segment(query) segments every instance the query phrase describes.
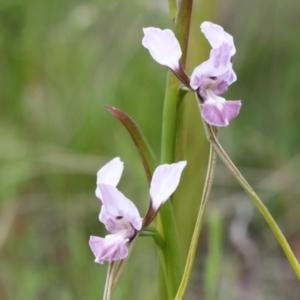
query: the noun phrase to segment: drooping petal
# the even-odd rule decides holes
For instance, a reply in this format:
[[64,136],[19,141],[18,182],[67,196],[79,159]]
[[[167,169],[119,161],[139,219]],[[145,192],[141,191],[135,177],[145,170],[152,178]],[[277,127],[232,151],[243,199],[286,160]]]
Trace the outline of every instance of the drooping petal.
[[97,237],[95,236],[91,236],[89,242],[90,247],[95,257],[95,262],[101,264],[105,261],[112,261],[116,260],[123,259],[128,255],[128,249],[126,246],[127,241],[128,243],[128,239],[124,239],[121,235],[114,234],[112,235],[108,235],[104,238]]
[[205,121],[209,124],[219,127],[224,127],[228,125],[230,121],[238,115],[241,107],[241,101],[237,100],[238,101],[225,101],[225,98],[224,101],[218,101],[218,102],[210,100],[206,101],[202,104],[200,104],[202,108],[202,116]]
[[[124,168],[123,163],[118,156],[110,161],[100,169],[97,173],[97,185],[102,183],[107,184],[112,186],[116,186],[119,182]],[[96,197],[102,200],[101,190],[97,186],[95,191]]]
[[160,64],[168,67],[176,73],[180,68],[180,60],[182,53],[179,43],[174,34],[171,30],[168,29],[162,30],[158,28],[150,27],[143,29],[144,35],[142,42],[143,46],[148,49],[150,53],[154,60],[155,60]]
[[134,234],[133,226],[136,230],[140,230],[142,225],[142,221],[138,211],[135,205],[128,199],[116,188],[112,186],[104,184],[99,184],[99,188],[101,192],[102,196],[102,200],[103,206],[102,206],[99,218],[102,223],[104,223],[108,231],[112,233],[116,233],[124,229],[128,231],[127,235],[130,239]]
[[157,211],[160,207],[171,195],[176,189],[179,183],[181,175],[183,170],[186,165],[186,161],[183,161],[176,163],[168,165],[168,164],[161,165],[157,167],[153,175],[150,188],[150,193],[152,204],[152,208]]
[[236,51],[234,43],[233,38],[231,35],[224,31],[224,29],[220,26],[211,22],[206,21],[202,23],[200,27],[205,36],[209,42],[212,48],[215,49],[219,48],[222,44],[227,44],[230,48],[230,55],[232,56],[234,55]]

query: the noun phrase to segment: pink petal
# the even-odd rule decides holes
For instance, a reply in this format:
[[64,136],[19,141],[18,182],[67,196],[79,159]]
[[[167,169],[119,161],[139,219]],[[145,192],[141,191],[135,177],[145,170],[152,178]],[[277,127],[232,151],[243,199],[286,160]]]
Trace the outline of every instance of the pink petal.
[[228,88],[229,85],[236,81],[237,78],[235,73],[231,67],[227,72],[217,77],[216,80],[215,84],[212,88],[212,90],[216,95],[220,95],[226,92]]
[[202,104],[201,103],[202,111],[202,116],[205,121],[210,124],[219,127],[224,127],[228,125],[230,120],[231,120],[236,117],[239,113],[241,106],[241,101],[237,100],[239,101],[224,101],[224,103],[219,103],[211,101],[207,101]]
[[220,26],[211,22],[206,21],[202,23],[200,27],[205,36],[213,49],[219,48],[222,44],[227,44],[230,48],[230,54],[232,57],[235,53],[236,51],[234,44],[233,38],[231,35],[224,31],[224,29]]
[[178,41],[172,31],[168,29],[162,30],[158,28],[149,27],[143,29],[144,35],[142,42],[143,46],[148,49],[150,53],[154,60],[155,60],[160,64],[168,67],[176,73],[180,68],[180,59],[182,54],[180,46]]
[[131,238],[134,234],[134,231],[131,226],[133,226],[136,230],[140,230],[142,225],[142,221],[138,211],[135,205],[128,199],[116,188],[112,186],[104,184],[100,184],[99,189],[101,190],[103,207],[102,206],[99,218],[100,218],[100,221],[104,223],[108,231],[115,233],[121,230],[127,230],[128,232],[127,236]]
[[227,44],[222,44],[219,48],[210,50],[210,56],[209,61],[211,62],[211,66],[213,70],[213,76],[218,76],[227,72],[232,67],[230,49]]
[[128,239],[124,239],[122,236],[116,235],[108,235],[104,238],[97,237],[95,236],[91,236],[89,242],[90,247],[95,257],[95,262],[101,264],[105,261],[111,261],[123,259],[128,255],[128,249],[126,246],[126,242],[128,242]]
[[195,90],[196,90],[203,84],[204,84],[207,79],[208,78],[213,76],[213,66],[211,63],[211,61],[207,60],[194,69],[193,73],[192,73],[190,81],[190,86]]
[[[115,186],[119,183],[123,170],[124,167],[122,162],[119,157],[116,157],[109,162],[100,169],[97,173],[97,185],[102,183],[110,185]],[[102,198],[101,192],[99,188],[97,186],[95,193],[97,197],[101,200]]]
[[[228,78],[227,86],[233,82],[233,74],[235,75],[232,69],[232,64],[230,60],[231,58],[229,51],[228,53],[228,48],[225,44],[217,49],[212,49],[210,53],[210,58],[195,68],[191,76],[190,85],[195,90],[201,86],[202,88],[206,88],[207,80],[209,78],[214,78],[213,80],[217,81],[218,77],[222,77],[224,80]],[[232,81],[229,83],[229,79]],[[209,87],[213,89],[213,86]]]
[[176,189],[179,183],[182,171],[186,165],[186,161],[183,161],[176,163],[168,165],[168,164],[161,165],[157,167],[153,175],[150,188],[150,194],[152,202],[152,207],[157,211],[160,207],[171,195]]

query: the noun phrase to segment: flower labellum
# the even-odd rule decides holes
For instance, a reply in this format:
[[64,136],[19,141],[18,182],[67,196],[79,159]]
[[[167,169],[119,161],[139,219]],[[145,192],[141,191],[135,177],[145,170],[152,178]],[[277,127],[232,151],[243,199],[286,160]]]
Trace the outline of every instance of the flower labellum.
[[184,161],[168,165],[162,165],[157,167],[153,175],[150,190],[151,201],[149,209],[143,222],[137,209],[133,202],[125,197],[116,187],[120,179],[123,169],[123,164],[119,158],[115,158],[100,169],[97,174],[97,184],[96,195],[100,200],[102,204],[99,219],[111,234],[107,235],[103,238],[94,236],[90,237],[89,245],[95,257],[95,262],[102,264],[105,261],[111,261],[123,259],[128,255],[127,243],[134,239],[140,230],[148,226],[155,216],[161,206],[170,196],[176,189],[179,183],[182,171],[187,163]]

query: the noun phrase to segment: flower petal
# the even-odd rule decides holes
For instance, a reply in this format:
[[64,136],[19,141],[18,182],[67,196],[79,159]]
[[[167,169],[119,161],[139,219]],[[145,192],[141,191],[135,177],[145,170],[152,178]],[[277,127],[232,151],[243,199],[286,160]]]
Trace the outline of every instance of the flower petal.
[[126,246],[127,241],[128,243],[128,239],[124,239],[121,235],[108,235],[104,238],[93,236],[90,237],[89,244],[91,249],[94,254],[96,263],[103,264],[104,261],[112,261],[116,260],[123,259],[128,255],[128,249]]
[[190,85],[193,88],[191,89],[197,90],[200,86],[204,84],[207,79],[208,78],[213,76],[213,67],[211,63],[211,61],[207,60],[195,68],[191,76]]
[[[190,85],[195,90],[200,87],[207,88],[203,85],[207,85],[207,79],[211,78],[216,81],[220,76],[224,79],[228,79],[229,83],[229,74],[231,79],[230,83],[234,82],[232,72],[235,76],[235,74],[232,69],[232,64],[230,60],[231,59],[229,50],[226,44],[224,44],[217,49],[212,49],[210,53],[210,58],[195,68],[191,76]],[[213,88],[215,86],[213,85],[209,87],[209,88]]]
[[[100,169],[97,173],[97,185],[99,184],[104,183],[109,185],[116,186],[119,182],[124,168],[123,163],[118,156],[110,161]],[[98,197],[101,201],[102,197],[101,192],[99,188],[98,189],[98,185],[95,192],[97,198]]]
[[128,199],[116,188],[112,186],[104,184],[99,184],[99,188],[101,192],[102,196],[102,201],[103,205],[99,217],[100,221],[104,223],[108,231],[112,233],[116,233],[120,231],[126,229],[128,232],[126,236],[130,238],[134,235],[134,231],[131,226],[133,226],[136,230],[140,230],[142,225],[142,221],[138,211],[135,205]]
[[209,61],[211,62],[211,66],[213,70],[214,75],[212,76],[218,76],[227,72],[232,66],[231,60],[230,49],[227,44],[222,44],[219,48],[210,50],[210,56]]
[[209,42],[212,48],[215,49],[219,48],[222,44],[227,44],[230,48],[230,55],[232,56],[235,54],[236,50],[234,44],[233,38],[231,35],[224,31],[224,29],[220,26],[211,22],[206,21],[202,23],[200,27],[205,36]]
[[236,81],[237,77],[235,73],[231,67],[226,73],[221,75],[217,77],[214,86],[213,85],[212,90],[216,95],[220,95],[226,92],[228,88],[229,85]]
[[182,171],[186,165],[186,161],[183,161],[176,163],[168,165],[168,164],[161,165],[157,167],[153,175],[150,188],[150,194],[152,203],[152,207],[156,212],[160,207],[171,195],[176,189],[179,183]]
[[241,101],[237,100],[239,101],[225,101],[222,103],[220,103],[212,101],[207,101],[203,103],[205,104],[200,104],[202,108],[202,116],[205,121],[210,124],[219,127],[224,127],[228,125],[230,120],[231,120],[236,117],[239,113],[241,106]]
[[142,42],[143,46],[148,49],[150,53],[154,60],[155,60],[160,64],[168,67],[176,73],[180,68],[180,59],[182,54],[181,50],[180,45],[174,34],[171,30],[168,29],[162,30],[158,28],[150,27],[143,29],[144,35]]

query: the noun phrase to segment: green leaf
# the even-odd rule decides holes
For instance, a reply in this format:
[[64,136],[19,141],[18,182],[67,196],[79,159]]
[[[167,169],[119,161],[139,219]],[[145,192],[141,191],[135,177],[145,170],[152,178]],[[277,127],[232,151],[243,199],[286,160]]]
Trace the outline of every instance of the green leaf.
[[154,154],[148,142],[142,132],[138,127],[134,121],[124,112],[117,108],[105,105],[105,108],[123,124],[131,136],[137,149],[143,165],[147,178],[149,185],[151,181],[152,175],[157,165],[156,159]]

